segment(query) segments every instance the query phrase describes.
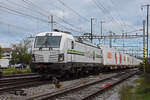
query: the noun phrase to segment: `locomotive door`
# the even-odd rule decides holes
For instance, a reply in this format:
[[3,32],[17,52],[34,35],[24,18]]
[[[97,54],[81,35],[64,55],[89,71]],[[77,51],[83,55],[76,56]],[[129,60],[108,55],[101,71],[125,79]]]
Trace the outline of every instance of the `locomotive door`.
[[72,40],[71,39],[67,39],[67,46],[68,50],[66,51],[69,51],[67,55],[67,60],[68,62],[72,62],[73,57],[72,59],[73,55],[72,48]]

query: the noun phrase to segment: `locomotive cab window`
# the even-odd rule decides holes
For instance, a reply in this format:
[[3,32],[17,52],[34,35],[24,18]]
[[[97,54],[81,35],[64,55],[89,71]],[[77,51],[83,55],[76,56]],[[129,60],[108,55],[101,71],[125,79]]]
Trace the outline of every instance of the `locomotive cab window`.
[[72,40],[71,45],[71,49],[74,49],[74,42]]
[[38,48],[59,48],[60,47],[61,37],[62,36],[39,36],[37,37],[36,38],[35,43],[35,47]]

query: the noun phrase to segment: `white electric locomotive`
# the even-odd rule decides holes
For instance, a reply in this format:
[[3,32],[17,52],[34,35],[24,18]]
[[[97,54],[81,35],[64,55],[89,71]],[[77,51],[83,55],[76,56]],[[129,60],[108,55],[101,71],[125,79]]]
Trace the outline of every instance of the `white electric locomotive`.
[[67,74],[67,75],[76,73],[80,74],[87,73],[90,71],[92,72],[93,70],[97,71],[101,69],[102,65],[102,50],[97,46],[87,41],[77,38],[73,37],[70,33],[66,32],[59,32],[55,31],[57,32],[46,32],[37,34],[35,39],[33,48],[32,49],[33,58],[32,67],[31,65],[32,70],[41,72],[42,73],[52,74],[55,75],[60,76],[58,75],[63,75]]
[[[125,64],[124,60],[121,61],[123,62],[119,62],[119,59],[124,59],[125,58],[120,58],[121,57],[116,58],[119,54],[118,51],[111,50],[111,49],[98,46],[95,45],[85,40],[78,38],[72,36],[69,32],[55,31],[53,32],[45,32],[37,34],[35,39],[34,41],[34,45],[32,49],[33,59],[31,67],[33,71],[37,71],[41,73],[54,75],[56,76],[71,75],[80,74],[93,73],[91,72],[96,73],[106,68],[112,68],[110,67],[116,68],[122,66],[129,66],[127,65],[132,63],[126,63],[129,61],[125,60],[126,62]],[[138,63],[136,58],[134,58],[134,62],[135,62],[134,66],[139,65],[140,61]],[[124,57],[124,54],[120,54],[122,55],[122,57]],[[128,59],[132,57],[129,57],[125,59]],[[117,61],[115,60],[113,59],[117,59]]]

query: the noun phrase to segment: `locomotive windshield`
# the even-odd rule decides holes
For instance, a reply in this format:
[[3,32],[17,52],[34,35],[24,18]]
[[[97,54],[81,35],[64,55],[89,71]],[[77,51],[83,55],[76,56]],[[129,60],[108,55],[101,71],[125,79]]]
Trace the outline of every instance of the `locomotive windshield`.
[[35,43],[35,47],[38,48],[59,48],[60,46],[61,36],[40,36],[36,37]]

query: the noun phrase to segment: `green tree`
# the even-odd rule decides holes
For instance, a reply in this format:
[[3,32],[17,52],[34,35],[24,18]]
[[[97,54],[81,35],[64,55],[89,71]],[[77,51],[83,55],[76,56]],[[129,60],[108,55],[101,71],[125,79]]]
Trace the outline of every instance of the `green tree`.
[[30,64],[32,60],[32,56],[30,50],[31,45],[31,41],[27,39],[25,40],[24,40],[17,44],[12,44],[13,49],[12,52],[12,57],[11,64],[16,64],[21,63],[26,64]]

